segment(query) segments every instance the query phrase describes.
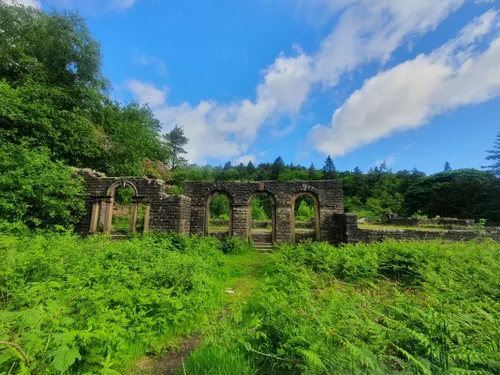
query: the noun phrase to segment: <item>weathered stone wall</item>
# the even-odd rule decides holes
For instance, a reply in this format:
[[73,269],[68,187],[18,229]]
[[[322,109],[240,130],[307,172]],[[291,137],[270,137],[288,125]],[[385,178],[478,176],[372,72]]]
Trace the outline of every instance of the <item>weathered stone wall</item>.
[[106,207],[111,207],[111,202],[113,201],[114,187],[121,186],[127,186],[132,188],[136,192],[131,203],[146,204],[149,208],[149,229],[157,231],[174,232],[189,234],[190,230],[191,204],[190,198],[183,196],[179,196],[169,195],[165,193],[165,183],[161,180],[133,177],[106,177],[104,174],[86,169],[78,171],[84,179],[87,196],[84,197],[85,201],[85,213],[83,217],[76,227],[76,229],[79,233],[86,234],[90,233],[92,213],[94,205],[98,205],[98,223],[104,222]]
[[232,227],[232,235],[247,238],[251,227],[249,216],[251,200],[256,194],[267,193],[271,198],[274,208],[275,241],[279,243],[286,242],[291,242],[295,240],[292,228],[293,224],[293,207],[296,197],[304,193],[311,195],[315,199],[318,216],[318,225],[319,239],[328,241],[330,237],[331,216],[336,213],[344,213],[343,193],[340,181],[305,181],[289,182],[277,181],[255,182],[188,182],[184,184],[183,193],[192,200],[190,229],[192,234],[208,235],[208,208],[211,197],[217,193],[225,193],[229,196]]
[[344,214],[334,215],[334,224],[332,227],[334,235],[334,239],[333,243],[361,243],[380,242],[386,239],[393,239],[405,241],[416,240],[433,240],[456,241],[454,242],[472,240],[482,235],[493,239],[500,242],[500,228],[485,228],[483,235],[473,230],[387,230],[383,229],[379,230],[358,229],[357,220],[355,215]]
[[406,218],[405,218],[390,218],[389,223],[390,225],[399,226],[416,226],[414,227],[429,225],[436,225],[453,228],[456,227],[471,227],[475,225],[475,221],[470,219],[445,218],[433,219]]

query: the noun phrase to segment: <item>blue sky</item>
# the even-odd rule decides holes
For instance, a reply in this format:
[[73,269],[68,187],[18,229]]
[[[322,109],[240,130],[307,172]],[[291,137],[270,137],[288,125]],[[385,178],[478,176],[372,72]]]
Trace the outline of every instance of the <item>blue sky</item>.
[[365,171],[384,160],[394,170],[418,168],[428,173],[439,172],[447,160],[453,168],[480,167],[500,127],[500,14],[497,2],[488,0],[194,0],[176,1],[142,0],[23,0],[39,7],[76,9],[86,18],[94,37],[101,42],[104,59],[104,72],[114,85],[113,97],[123,102],[134,100],[149,104],[168,132],[176,123],[183,126],[190,140],[188,156],[192,162],[218,165],[225,162],[272,162],[278,155],[290,162],[321,167],[327,155],[332,155],[338,170],[351,169],[358,166]]

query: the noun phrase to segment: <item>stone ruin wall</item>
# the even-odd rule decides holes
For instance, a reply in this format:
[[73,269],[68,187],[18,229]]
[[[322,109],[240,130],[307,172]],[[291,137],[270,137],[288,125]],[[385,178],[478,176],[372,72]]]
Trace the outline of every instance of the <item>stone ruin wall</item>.
[[[229,195],[231,218],[229,235],[248,238],[251,232],[251,198],[257,194],[268,193],[273,203],[273,218],[271,224],[273,228],[273,243],[294,243],[312,236],[310,234],[294,233],[294,202],[297,196],[305,193],[311,195],[316,203],[316,215],[315,219],[316,239],[334,244],[382,241],[387,238],[402,240],[428,240],[439,239],[453,241],[464,241],[477,238],[478,234],[473,230],[452,230],[440,231],[418,230],[373,230],[359,229],[356,216],[344,213],[343,193],[341,181],[305,181],[287,182],[277,181],[255,182],[188,182],[184,184],[183,195],[173,195],[165,193],[165,183],[160,180],[135,177],[109,177],[91,170],[85,169],[78,172],[84,178],[87,194],[85,198],[85,213],[76,228],[77,232],[87,236],[100,230],[110,231],[115,189],[120,186],[128,186],[135,192],[132,199],[133,213],[135,206],[142,204],[146,206],[146,216],[143,231],[174,232],[184,234],[208,235],[208,209],[211,197],[218,192]],[[490,228],[485,231],[487,236],[500,242],[500,228]],[[467,225],[471,225],[471,221],[466,221]],[[134,213],[137,217],[137,207]]]

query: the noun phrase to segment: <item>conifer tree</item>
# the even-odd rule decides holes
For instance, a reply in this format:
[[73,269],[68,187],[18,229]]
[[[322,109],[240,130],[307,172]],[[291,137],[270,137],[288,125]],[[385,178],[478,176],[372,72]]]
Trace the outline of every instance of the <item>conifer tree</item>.
[[452,169],[450,164],[447,160],[444,166],[444,171],[447,172],[452,171]]
[[310,180],[314,180],[316,177],[316,169],[313,163],[312,162],[308,170],[308,177]]
[[323,169],[323,178],[327,180],[335,179],[337,174],[335,166],[331,156],[328,156],[325,162]]
[[500,177],[500,132],[499,132],[496,137],[492,150],[488,150],[487,152],[489,155],[485,159],[492,162],[493,163],[489,166],[482,167],[498,177]]
[[187,166],[187,161],[182,155],[187,153],[183,148],[190,140],[184,135],[184,131],[182,127],[175,125],[174,129],[165,135],[165,138],[167,141],[170,153],[170,165],[172,169],[183,166]]

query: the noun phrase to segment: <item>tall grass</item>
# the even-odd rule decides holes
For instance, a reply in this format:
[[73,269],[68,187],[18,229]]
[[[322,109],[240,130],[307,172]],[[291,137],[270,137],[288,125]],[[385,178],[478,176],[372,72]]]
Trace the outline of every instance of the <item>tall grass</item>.
[[[246,305],[208,339],[211,345],[218,345],[244,354],[244,358],[251,361],[258,373],[317,374],[452,374],[500,374],[500,245],[491,241],[462,243],[418,242],[388,242],[366,245],[335,247],[322,243],[306,243],[295,246],[282,246],[275,256],[268,277]],[[187,363],[198,362],[194,354]]]

